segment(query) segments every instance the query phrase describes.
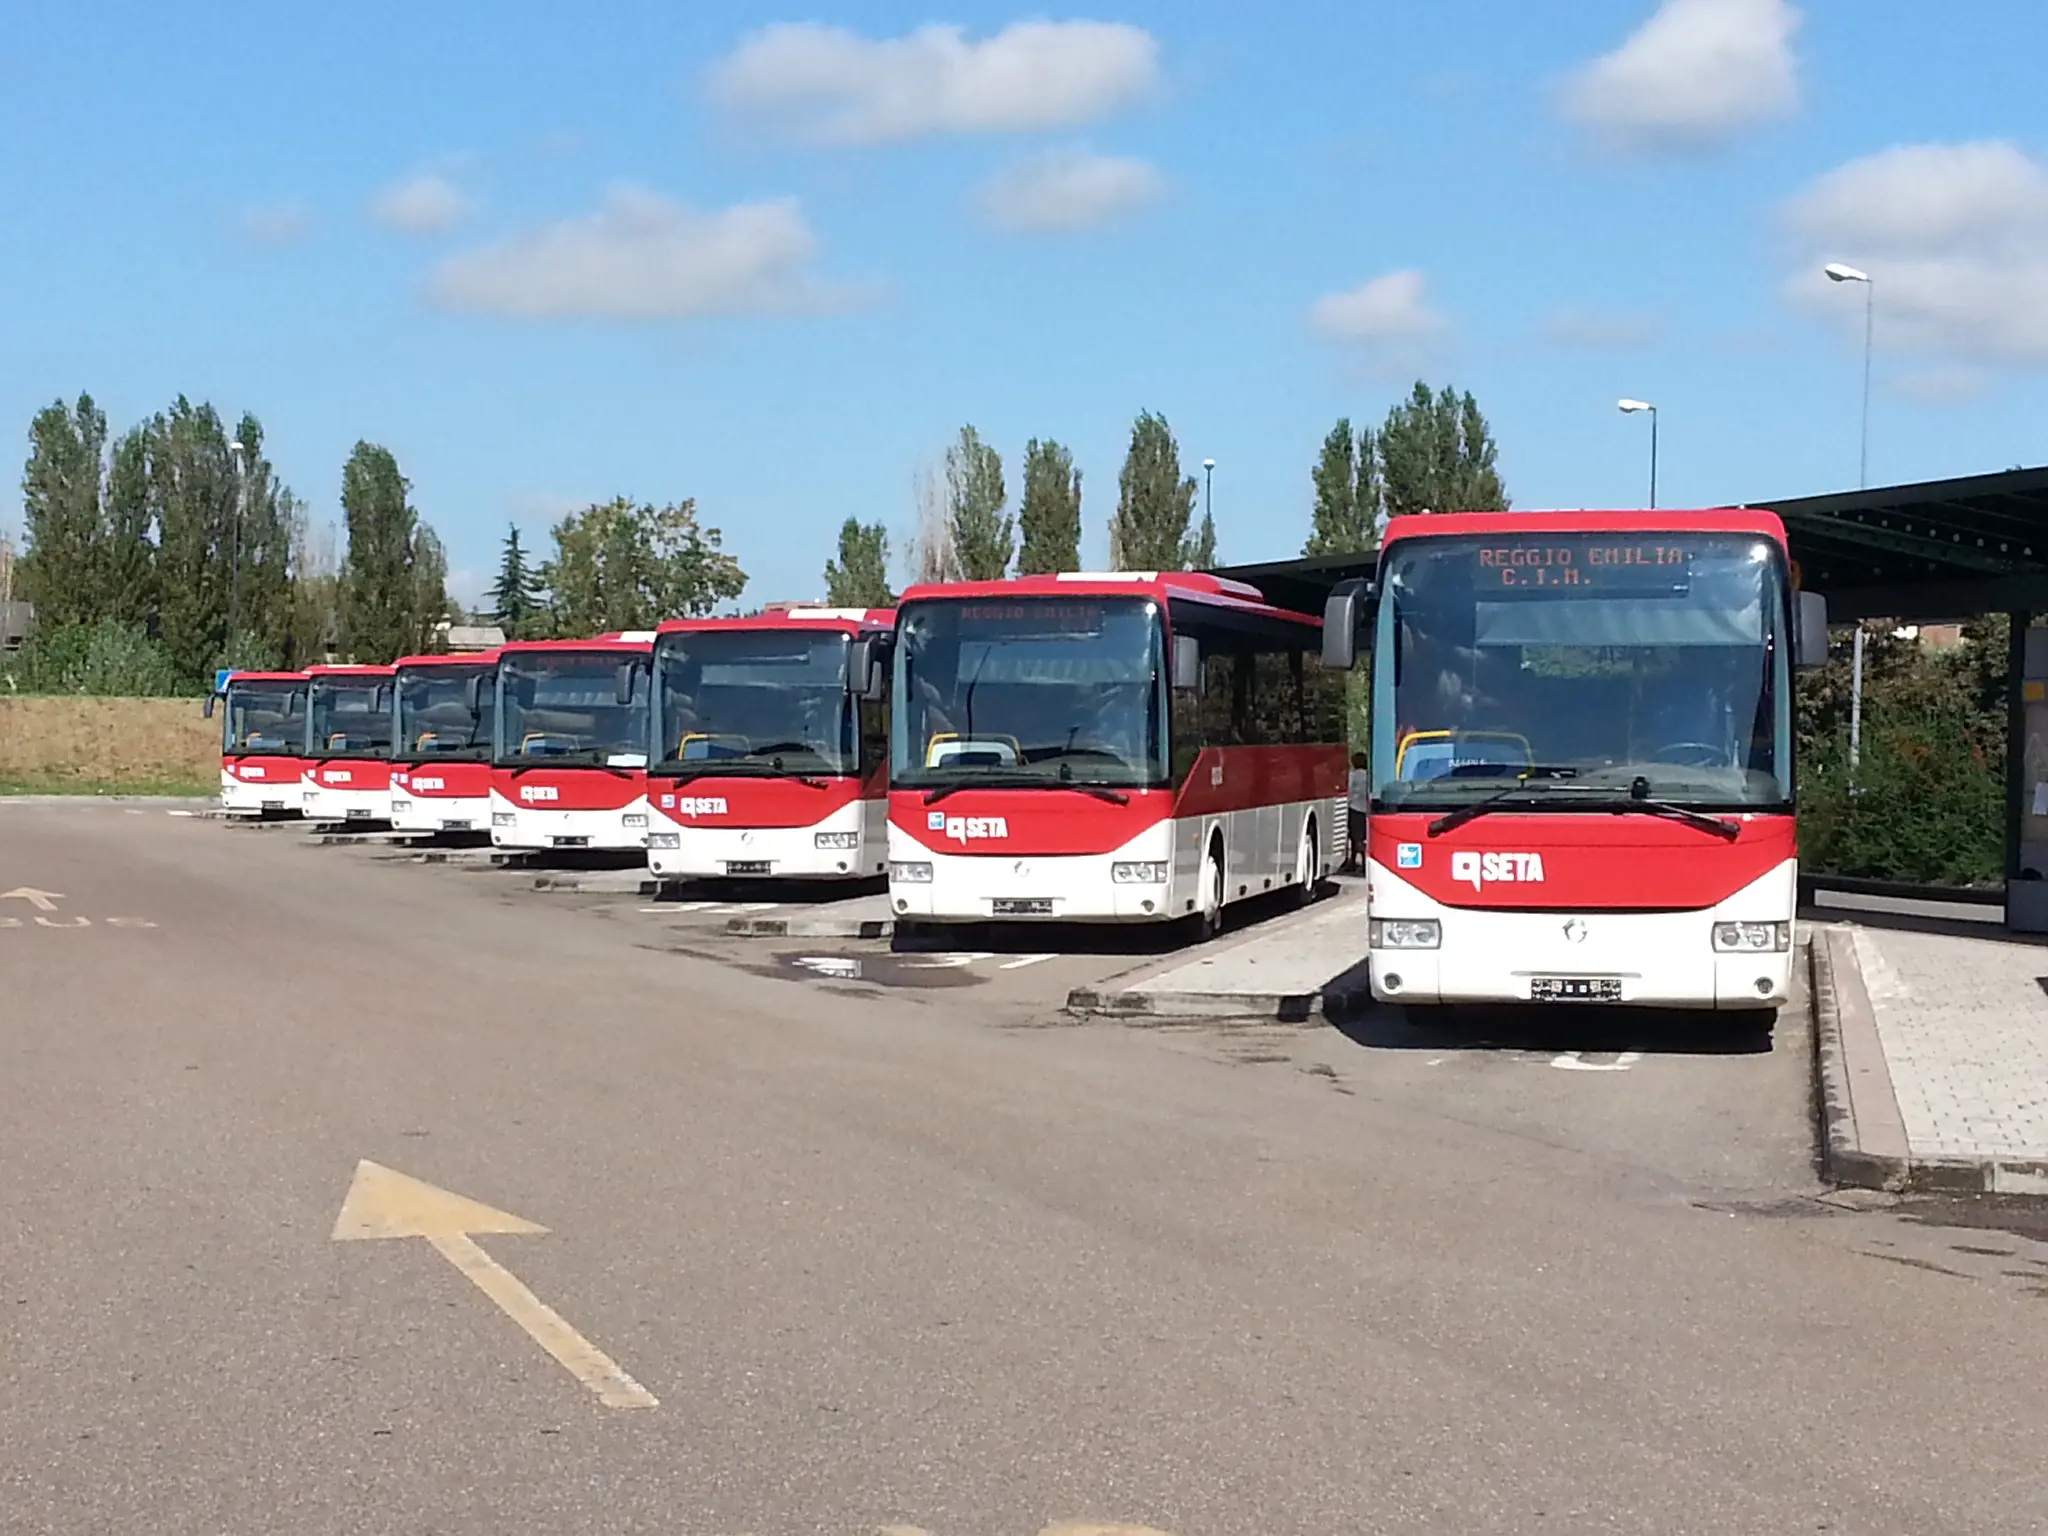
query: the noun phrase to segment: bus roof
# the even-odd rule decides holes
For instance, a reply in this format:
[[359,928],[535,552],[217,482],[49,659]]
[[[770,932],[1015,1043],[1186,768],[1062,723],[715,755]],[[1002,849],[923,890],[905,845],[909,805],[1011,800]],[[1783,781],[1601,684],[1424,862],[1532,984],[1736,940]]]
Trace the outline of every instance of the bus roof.
[[516,640],[508,641],[498,649],[498,656],[517,653],[560,651],[650,651],[655,637],[654,630],[614,632],[586,638]]
[[363,677],[382,676],[387,677],[393,675],[395,668],[391,665],[357,664],[315,664],[306,668],[306,675],[313,678],[358,676]]
[[309,674],[305,671],[267,671],[255,670],[241,671],[232,671],[227,681],[229,686],[243,682],[288,682],[307,681]]
[[1761,535],[1784,545],[1785,535],[1780,517],[1766,509],[1714,508],[1704,509],[1610,510],[1539,510],[1525,511],[1409,514],[1389,519],[1382,541],[1383,546],[1412,536],[1493,535],[1521,533],[1604,533],[1637,534],[1696,532]]
[[663,621],[658,628],[658,635],[723,630],[751,631],[825,628],[851,634],[872,630],[891,630],[895,622],[895,610],[891,608],[830,607],[805,605],[771,610],[755,615],[671,619]]
[[898,604],[919,600],[968,600],[1029,596],[1117,596],[1143,593],[1172,605],[1183,601],[1263,615],[1318,627],[1321,618],[1268,605],[1258,587],[1205,572],[1173,571],[1099,572],[1080,572],[1027,576],[997,580],[915,585],[904,593]]
[[394,669],[412,667],[446,665],[495,665],[499,654],[498,647],[475,652],[458,652],[430,653],[400,657],[393,665]]

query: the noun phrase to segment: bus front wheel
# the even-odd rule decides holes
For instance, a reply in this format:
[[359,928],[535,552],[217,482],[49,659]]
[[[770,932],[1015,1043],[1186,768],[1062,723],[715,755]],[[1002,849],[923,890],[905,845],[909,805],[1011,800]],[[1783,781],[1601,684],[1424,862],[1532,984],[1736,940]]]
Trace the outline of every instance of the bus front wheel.
[[1224,881],[1221,851],[1213,846],[1205,862],[1197,923],[1197,941],[1203,943],[1213,938],[1221,931],[1224,900]]

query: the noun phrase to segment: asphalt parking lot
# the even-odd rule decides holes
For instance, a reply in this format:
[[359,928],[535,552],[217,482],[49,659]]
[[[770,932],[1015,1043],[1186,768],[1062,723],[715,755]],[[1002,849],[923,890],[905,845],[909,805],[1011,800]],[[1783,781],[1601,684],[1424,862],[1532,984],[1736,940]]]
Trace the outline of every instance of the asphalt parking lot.
[[600,889],[535,889],[535,872],[228,826],[143,805],[0,806],[0,1527],[54,1529],[1042,1533],[1410,1530],[2025,1531],[2048,1524],[2048,1481],[2036,1443],[2048,1357],[2048,1233],[2035,1206],[1830,1195],[1814,1178],[1805,1025],[1790,1011],[1767,1039],[1655,1019],[1501,1016],[1428,1027],[1366,1010],[1322,1024],[1075,1015],[1066,999],[1171,955],[731,931],[735,913]]

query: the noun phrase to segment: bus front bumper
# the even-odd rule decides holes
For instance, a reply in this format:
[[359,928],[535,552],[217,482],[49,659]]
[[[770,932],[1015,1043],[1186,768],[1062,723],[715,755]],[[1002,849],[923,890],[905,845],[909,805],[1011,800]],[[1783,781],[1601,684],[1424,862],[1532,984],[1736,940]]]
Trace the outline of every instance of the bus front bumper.
[[639,798],[618,809],[588,810],[544,810],[512,805],[494,792],[491,798],[490,831],[493,847],[521,850],[576,849],[618,851],[646,849],[648,839],[646,800]]
[[752,878],[855,880],[881,875],[887,863],[878,839],[863,834],[864,803],[857,801],[812,824],[798,827],[759,828],[681,824],[658,812],[652,814],[647,856],[650,873],[661,879]]
[[394,790],[391,799],[391,824],[395,831],[431,834],[472,832],[480,834],[490,831],[491,806],[487,796],[422,796]]
[[301,809],[305,819],[326,822],[387,822],[390,816],[390,796],[388,790],[343,789],[306,783],[303,787]]
[[224,811],[242,814],[299,814],[302,809],[302,782],[297,776],[272,782],[248,780],[223,770],[220,801]]
[[1147,923],[1165,921],[1192,913],[1200,869],[1177,870],[1173,864],[1170,832],[1152,832],[1109,854],[1014,855],[1003,853],[960,855],[928,850],[891,828],[888,885],[891,910],[899,918],[940,923],[1017,922]]
[[1767,1010],[1783,1006],[1790,994],[1795,938],[1796,864],[1788,862],[1711,908],[1677,912],[1479,910],[1441,906],[1382,866],[1372,865],[1369,944],[1372,993],[1377,1001],[1407,1005],[1569,1002],[1718,1010]]

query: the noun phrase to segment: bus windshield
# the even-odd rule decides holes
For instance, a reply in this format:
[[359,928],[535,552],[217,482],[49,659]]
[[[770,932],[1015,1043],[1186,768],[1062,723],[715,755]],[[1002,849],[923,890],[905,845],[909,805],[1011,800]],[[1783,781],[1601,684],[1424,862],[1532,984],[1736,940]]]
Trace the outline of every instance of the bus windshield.
[[971,786],[979,781],[1010,788],[1073,783],[1128,788],[1167,783],[1163,627],[1159,604],[1150,598],[1085,596],[931,600],[906,605],[899,618],[893,698],[891,785],[911,787]]
[[537,767],[552,764],[638,769],[646,767],[650,659],[646,653],[567,650],[511,654],[500,660],[495,761],[508,766]]
[[487,761],[492,753],[494,702],[493,667],[437,664],[400,670],[397,681],[396,759],[407,762],[446,761]]
[[314,678],[310,685],[311,736],[309,756],[316,758],[339,757],[387,758],[392,743],[391,682],[389,678],[324,678]]
[[653,727],[660,770],[696,774],[855,774],[859,763],[853,703],[847,688],[850,636],[835,630],[724,629],[672,632],[657,644]]
[[308,687],[305,682],[280,681],[231,683],[227,691],[223,743],[223,755],[302,755],[306,745]]
[[1650,797],[1700,808],[1787,808],[1793,799],[1787,601],[1781,554],[1765,537],[1672,531],[1618,536],[1590,534],[1414,537],[1393,543],[1384,560],[1373,656],[1373,794],[1383,809],[1453,807],[1509,790],[1518,803],[1558,809],[1614,796]]

